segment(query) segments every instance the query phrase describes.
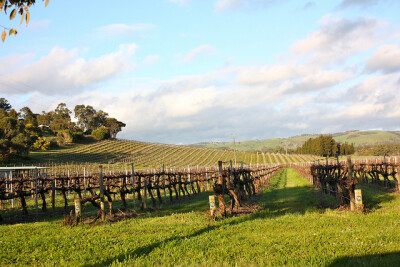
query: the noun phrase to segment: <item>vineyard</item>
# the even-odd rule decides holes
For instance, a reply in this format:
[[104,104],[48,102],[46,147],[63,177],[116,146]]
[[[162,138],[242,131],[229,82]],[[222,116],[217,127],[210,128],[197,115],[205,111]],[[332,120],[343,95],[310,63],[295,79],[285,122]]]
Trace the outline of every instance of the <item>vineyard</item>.
[[[400,198],[397,193],[390,193],[365,183],[358,183],[357,187],[362,189],[364,201],[370,211],[366,214],[355,213],[329,208],[320,208],[337,204],[336,197],[326,194],[320,195],[319,190],[297,174],[293,169],[281,169],[278,173],[266,175],[267,171],[260,170],[260,180],[253,179],[254,187],[260,186],[261,195],[253,196],[252,199],[257,199],[259,206],[253,213],[242,216],[232,216],[214,221],[208,220],[205,211],[209,210],[209,191],[203,192],[203,186],[207,191],[207,180],[204,185],[199,182],[202,193],[197,188],[197,183],[192,184],[196,193],[192,192],[190,183],[185,186],[190,194],[190,198],[184,188],[178,201],[173,189],[173,202],[169,205],[171,198],[167,196],[167,204],[162,203],[162,209],[157,209],[141,214],[139,218],[134,218],[101,224],[91,227],[87,225],[79,225],[75,227],[66,227],[62,225],[62,216],[38,219],[35,223],[23,223],[8,225],[0,225],[0,264],[5,266],[12,265],[53,265],[64,266],[111,265],[115,266],[138,265],[155,265],[159,266],[172,265],[222,265],[327,266],[398,266],[399,258],[400,235],[398,230]],[[215,169],[209,174],[209,185],[224,185],[226,205],[230,200],[229,191],[237,185],[240,177],[250,177],[245,173],[252,171],[245,166],[241,175],[241,169],[231,169],[226,164],[220,177],[220,170]],[[114,188],[110,185],[123,183],[123,179],[104,174],[104,190],[117,193],[120,188]],[[154,177],[144,171],[135,171],[135,176],[149,177],[153,184]],[[127,195],[128,208],[133,207],[133,199]],[[85,187],[80,184],[82,199],[85,200]],[[182,179],[182,188],[189,178],[187,172]],[[156,189],[152,189],[157,206],[159,203]],[[115,201],[113,196],[112,208],[117,208],[118,194]],[[61,180],[58,180],[56,189],[61,190]],[[86,186],[86,197],[90,197],[89,186]],[[195,172],[191,171],[191,179],[195,179]],[[306,163],[300,163],[299,168],[305,167]],[[161,191],[162,201],[164,201],[163,189]],[[248,190],[244,185],[242,193]],[[125,178],[131,179],[130,172]],[[29,195],[26,202],[32,201]],[[118,208],[124,209],[121,202]],[[150,195],[148,204],[152,205]],[[139,202],[136,208],[140,212]],[[249,174],[256,176],[256,171]],[[227,213],[231,207],[226,206]],[[162,172],[159,178],[163,180]],[[111,180],[108,185],[106,179]],[[185,190],[186,197],[182,197]],[[143,189],[141,193],[144,199]]]
[[[221,215],[226,217],[225,204],[223,196],[225,192],[231,199],[231,206],[230,210],[232,214],[234,206],[240,207],[245,199],[255,194],[266,181],[274,176],[281,166],[259,166],[234,168],[231,166],[223,168],[221,161],[218,168],[177,169],[135,170],[132,163],[131,172],[104,174],[101,165],[98,175],[60,175],[50,176],[45,173],[40,173],[36,170],[33,172],[12,174],[0,179],[0,208],[7,213],[6,204],[14,209],[14,201],[19,203],[17,208],[22,211],[22,215],[28,216],[27,198],[34,198],[37,215],[40,200],[42,213],[48,210],[47,203],[51,203],[53,212],[55,212],[57,192],[62,198],[64,211],[72,204],[78,207],[79,213],[76,220],[80,221],[82,210],[82,205],[90,204],[98,211],[95,220],[101,217],[103,221],[105,217],[105,199],[108,204],[109,216],[113,218],[115,211],[112,200],[118,200],[122,203],[124,211],[129,211],[128,207],[127,198],[131,197],[133,205],[128,205],[134,209],[138,207],[142,210],[146,209],[148,204],[148,195],[154,209],[168,202],[173,202],[214,188],[216,195],[219,199]],[[67,204],[72,193],[74,202]],[[0,222],[2,218],[0,213]]]
[[308,180],[322,192],[336,197],[339,205],[349,205],[353,211],[357,207],[355,188],[358,183],[370,184],[374,184],[378,186],[388,188],[395,192],[400,192],[398,177],[397,175],[400,169],[400,164],[397,157],[368,159],[362,160],[351,160],[351,157],[348,157],[347,161],[331,161],[327,160],[325,164],[317,163],[295,164],[294,167],[298,173]]
[[169,168],[206,167],[217,167],[217,161],[229,162],[231,160],[238,165],[242,162],[246,165],[260,165],[284,163],[306,162],[315,160],[317,157],[310,155],[292,155],[274,154],[258,152],[241,152],[229,150],[202,148],[188,146],[172,145],[149,143],[125,140],[108,140],[86,145],[82,145],[77,147],[45,152],[33,152],[33,159],[29,164],[49,167],[51,172],[66,172],[69,170],[76,173],[82,172],[84,167],[89,172],[96,172],[98,164],[103,164],[108,171],[124,171],[130,168],[130,164],[134,161],[136,169],[144,169],[159,168],[164,165]]

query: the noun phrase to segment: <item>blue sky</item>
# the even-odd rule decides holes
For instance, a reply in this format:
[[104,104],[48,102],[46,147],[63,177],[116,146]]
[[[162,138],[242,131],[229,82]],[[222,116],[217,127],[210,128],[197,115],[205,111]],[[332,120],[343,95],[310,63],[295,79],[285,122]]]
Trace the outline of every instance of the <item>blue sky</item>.
[[0,92],[17,110],[27,105],[35,112],[53,109],[61,102],[66,102],[72,111],[76,104],[92,105],[125,122],[128,126],[119,134],[120,138],[176,144],[231,140],[234,134],[238,140],[259,139],[290,136],[307,133],[329,133],[354,129],[366,130],[371,129],[398,130],[400,126],[399,91],[400,85],[400,2],[395,0],[280,1],[274,0],[190,0],[119,1],[117,5],[106,1],[51,1],[46,9],[40,0],[31,10],[31,21],[28,26],[19,25],[19,18],[9,22],[7,15],[0,16],[0,26],[18,28],[18,36],[8,37],[0,46]]

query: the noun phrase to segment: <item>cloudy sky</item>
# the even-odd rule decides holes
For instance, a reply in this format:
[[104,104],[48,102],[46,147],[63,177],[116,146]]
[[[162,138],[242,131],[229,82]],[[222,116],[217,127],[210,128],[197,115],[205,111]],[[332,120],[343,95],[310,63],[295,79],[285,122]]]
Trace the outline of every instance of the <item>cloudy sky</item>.
[[279,0],[165,0],[131,1],[76,0],[60,1],[52,0],[46,9],[40,0],[31,10],[31,21],[28,26],[19,25],[19,17],[10,22],[4,12],[0,17],[0,25],[17,28],[19,33],[0,44],[0,96],[6,98],[17,110],[27,105],[36,113],[53,109],[61,102],[65,102],[72,111],[76,104],[92,105],[127,123],[127,127],[119,134],[120,138],[153,142],[183,144],[199,142],[228,141],[235,135],[237,140],[263,139],[274,137],[285,137],[307,133],[329,133],[354,129],[367,130],[373,129],[400,130],[400,15],[400,0],[335,0],[313,1]]

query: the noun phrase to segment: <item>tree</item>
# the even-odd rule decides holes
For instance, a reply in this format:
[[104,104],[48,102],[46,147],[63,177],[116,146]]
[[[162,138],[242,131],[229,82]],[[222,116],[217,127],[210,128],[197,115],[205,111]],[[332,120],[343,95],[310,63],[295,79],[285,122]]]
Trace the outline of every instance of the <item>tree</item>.
[[5,110],[3,111],[8,112],[10,111],[12,107],[5,98],[0,98],[0,110]]
[[116,138],[116,135],[123,129],[121,128],[126,126],[126,124],[114,118],[106,118],[105,122],[105,126],[109,129],[109,131],[111,138]]
[[4,161],[8,156],[8,159],[11,155],[20,156],[28,152],[31,144],[31,139],[29,135],[25,132],[25,128],[24,123],[19,121],[16,119],[9,117],[4,117],[0,119],[0,150],[2,157],[2,161],[4,165]]
[[39,114],[35,117],[37,117],[38,124],[41,125],[50,126],[50,125],[54,118],[54,111],[49,112],[47,113],[44,111],[42,111],[42,114]]
[[96,110],[91,106],[86,106],[82,104],[83,105],[79,105],[75,106],[74,110],[75,118],[79,120],[77,125],[82,128],[85,132],[87,132],[94,129],[93,127],[92,129],[91,123],[93,120],[96,113]]
[[108,117],[108,113],[105,112],[101,110],[100,110],[94,115],[93,119],[92,124],[93,129],[97,129],[101,127],[105,126],[106,118]]
[[[29,8],[36,3],[36,0],[0,0],[0,11],[4,11],[7,16],[7,10],[12,9],[9,16],[10,20],[12,20],[16,17],[17,13],[21,16],[21,20],[20,24],[21,24],[25,21],[26,24],[28,24],[30,20],[30,15]],[[3,42],[5,41],[7,34],[6,30],[8,30],[8,32],[9,36],[17,34],[17,30],[0,25],[3,29],[1,36]],[[45,6],[46,8],[50,0],[42,0],[43,2],[45,1]]]
[[54,116],[52,121],[51,122],[50,127],[54,132],[58,132],[66,129],[70,129],[74,128],[75,124],[71,122],[71,119],[70,114],[72,113],[67,107],[65,103],[60,103],[55,110],[53,116]]
[[34,126],[38,126],[37,118],[35,114],[33,113],[29,107],[23,107],[20,111],[20,116],[25,122],[26,123],[30,123],[34,125]]

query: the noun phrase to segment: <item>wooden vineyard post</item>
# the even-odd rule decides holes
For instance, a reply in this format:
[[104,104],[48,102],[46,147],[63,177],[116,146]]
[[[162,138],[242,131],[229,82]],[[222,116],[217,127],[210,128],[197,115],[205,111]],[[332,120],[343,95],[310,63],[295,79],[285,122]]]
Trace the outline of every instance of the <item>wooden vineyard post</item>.
[[[355,202],[354,187],[351,183],[349,191],[350,199],[350,207],[351,211],[354,211],[355,209]],[[352,183],[353,175],[353,168],[351,158],[350,156],[347,157],[348,171],[348,180]]]
[[205,174],[207,186],[207,192],[209,190],[209,186],[208,175],[208,169],[206,166],[205,170]]
[[215,219],[216,208],[215,201],[215,195],[211,195],[212,196],[209,196],[210,212],[210,217],[213,219]]
[[[190,181],[191,183],[190,174],[190,166],[188,166],[187,173],[187,181],[189,184],[188,183],[189,187],[191,185]],[[191,192],[189,193],[193,193],[192,186],[191,188]],[[186,189],[186,186],[185,187]],[[188,190],[189,192],[189,189]]]
[[162,168],[163,176],[163,181],[164,197],[164,204],[166,204],[166,183],[165,170],[165,166],[163,163],[163,170]]
[[99,179],[100,195],[100,199],[101,217],[102,221],[106,220],[105,219],[105,212],[104,197],[104,193],[103,176],[103,169],[101,165],[99,167]]
[[362,197],[362,191],[361,189],[357,189],[356,191],[355,189],[355,202],[356,208],[357,210],[361,210],[362,211],[364,209]]
[[86,169],[84,166],[84,178],[83,176],[84,180],[84,195],[86,198]]
[[233,171],[232,160],[230,160],[230,179],[232,186],[234,184],[233,177]]
[[52,192],[51,197],[52,207],[53,213],[55,210],[55,193],[56,195],[55,188],[55,183],[56,181],[54,176],[54,180],[52,182]]
[[81,220],[81,214],[82,216],[81,209],[81,199],[78,197],[74,199],[75,209],[75,218],[77,223],[79,223]]
[[218,183],[216,186],[216,195],[218,199],[219,205],[219,209],[220,213],[224,218],[226,215],[226,207],[224,199],[224,185],[223,172],[222,161],[219,161],[218,164]]
[[131,166],[131,173],[132,185],[133,201],[133,209],[135,209],[135,184],[134,169],[134,163],[132,163]]
[[[13,193],[13,175],[12,171],[10,171],[10,175],[11,185],[10,183],[11,191],[10,189],[12,195]],[[11,199],[12,208],[14,208],[14,198]]]
[[144,208],[147,208],[147,177],[145,174],[144,179]]
[[38,171],[36,167],[35,170],[35,202],[36,210],[36,214],[38,214]]

